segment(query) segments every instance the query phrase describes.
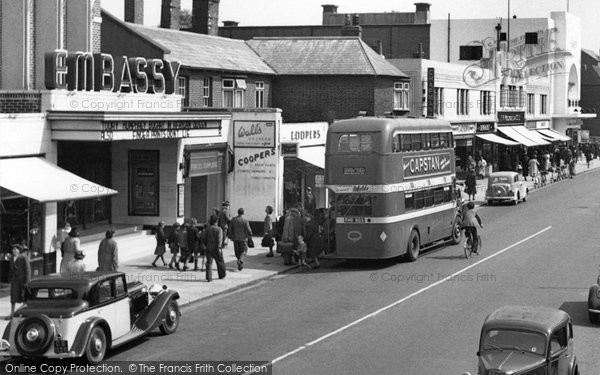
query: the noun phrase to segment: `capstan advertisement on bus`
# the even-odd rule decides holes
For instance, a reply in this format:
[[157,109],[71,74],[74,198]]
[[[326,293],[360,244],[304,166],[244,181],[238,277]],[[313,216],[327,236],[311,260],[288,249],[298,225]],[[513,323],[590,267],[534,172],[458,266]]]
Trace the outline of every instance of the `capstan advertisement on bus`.
[[402,157],[403,175],[404,179],[421,178],[425,177],[451,173],[451,157],[450,152],[440,152],[436,153],[415,155],[406,155]]

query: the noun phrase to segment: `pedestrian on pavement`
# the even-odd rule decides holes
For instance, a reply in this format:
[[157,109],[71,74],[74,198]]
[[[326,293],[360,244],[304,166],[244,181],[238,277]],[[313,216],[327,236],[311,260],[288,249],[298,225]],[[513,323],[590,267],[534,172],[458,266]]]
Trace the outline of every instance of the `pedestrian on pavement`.
[[71,275],[79,273],[85,272],[85,264],[82,260],[86,257],[83,251],[77,251],[74,256],[74,259],[69,262],[67,266],[67,275]]
[[486,160],[482,157],[478,160],[477,174],[480,179],[484,179],[485,175],[485,170],[487,166],[487,164]]
[[183,270],[187,270],[187,263],[193,259],[194,263],[194,271],[198,271],[198,261],[200,248],[199,247],[199,231],[197,227],[197,218],[190,218],[190,224],[187,229],[187,238],[188,254],[186,258]]
[[591,154],[590,150],[586,150],[585,155],[587,166],[588,170],[590,168],[590,164],[592,159],[592,152]]
[[223,231],[223,242],[222,247],[228,247],[227,239],[229,235],[229,227],[231,219],[231,216],[229,211],[230,205],[229,201],[224,201],[222,204],[221,210],[219,213],[219,225]]
[[60,273],[66,273],[67,269],[68,263],[73,260],[76,252],[82,250],[81,248],[79,236],[79,231],[77,227],[72,227],[68,237],[67,237],[61,246],[62,258],[60,268]]
[[476,163],[474,159],[471,155],[468,156],[467,165],[467,171],[472,170],[470,171],[475,171],[476,167]]
[[307,250],[307,260],[315,263],[314,268],[319,268],[320,264],[319,257],[322,251],[322,245],[323,243],[322,238],[317,220],[310,215],[306,215],[305,220],[305,230]]
[[248,221],[243,217],[244,213],[244,209],[239,207],[238,211],[238,215],[231,220],[230,224],[230,228],[231,238],[234,243],[234,250],[236,258],[237,258],[238,270],[242,271],[243,267],[243,256],[247,251],[247,238],[252,236],[252,232]]
[[157,243],[154,254],[156,257],[152,263],[152,267],[156,267],[156,260],[161,259],[164,266],[168,266],[164,259],[164,253],[166,252],[166,248],[165,244],[167,239],[164,232],[164,222],[158,222],[158,227],[156,231],[156,235],[155,236]]
[[465,181],[466,189],[466,193],[467,193],[469,197],[469,201],[471,201],[471,196],[473,201],[474,199],[475,201],[476,190],[477,192],[476,185],[477,184],[475,175],[474,170],[470,170],[467,172],[467,176]]
[[529,158],[527,154],[527,152],[523,152],[521,159],[521,163],[523,170],[523,176],[526,181],[529,174]]
[[304,203],[304,208],[309,214],[313,215],[316,208],[316,203],[315,198],[313,194],[312,189],[311,187],[307,187],[305,192]]
[[12,246],[12,259],[10,263],[9,274],[11,311],[9,319],[13,316],[16,303],[23,303],[25,300],[25,287],[31,278],[31,270],[28,252],[26,247],[17,244]]
[[302,235],[297,236],[298,249],[296,250],[299,261],[299,265],[300,267],[304,267],[308,270],[311,270],[311,266],[307,264],[307,246]]
[[534,152],[533,157],[529,159],[529,165],[528,163],[529,172],[530,177],[531,175],[532,180],[534,183],[534,188],[540,187],[539,186],[539,180],[538,176],[539,172],[539,163],[537,159],[537,152]]
[[218,221],[218,216],[212,215],[209,220],[209,226],[205,229],[206,233],[206,278],[207,282],[212,282],[212,261],[215,260],[219,279],[225,278],[226,274],[226,268],[222,254],[223,232],[221,228],[217,225]]
[[113,237],[115,232],[112,230],[107,230],[105,234],[105,238],[100,242],[98,252],[98,271],[110,271],[115,272],[118,268],[118,246],[116,241]]
[[178,262],[177,260],[177,256],[179,252],[179,237],[180,225],[177,221],[173,225],[173,230],[169,235],[167,240],[169,248],[171,255],[171,259],[168,266],[171,270],[175,264],[176,267]]
[[261,246],[269,248],[269,253],[265,256],[270,257],[274,257],[273,249],[274,245],[274,241],[273,237],[274,235],[273,228],[273,224],[271,216],[273,212],[273,206],[266,206],[265,210],[266,214],[264,221],[264,236],[261,242]]
[[180,265],[183,261],[183,267],[187,268],[185,263],[188,256],[187,233],[187,225],[185,222],[180,228],[180,229],[177,233],[179,248],[180,255],[179,260],[174,266],[179,270],[181,270]]

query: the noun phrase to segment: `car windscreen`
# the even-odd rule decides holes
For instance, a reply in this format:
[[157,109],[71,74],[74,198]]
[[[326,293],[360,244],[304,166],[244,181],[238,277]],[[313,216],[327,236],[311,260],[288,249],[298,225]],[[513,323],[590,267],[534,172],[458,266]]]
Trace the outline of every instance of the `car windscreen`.
[[482,351],[491,350],[515,350],[527,352],[542,356],[545,356],[545,346],[546,340],[544,335],[540,333],[530,331],[501,329],[488,330],[483,338],[482,347]]
[[30,288],[28,292],[28,298],[32,299],[47,300],[55,300],[76,299],[76,293],[73,289],[57,287],[44,287],[42,288]]

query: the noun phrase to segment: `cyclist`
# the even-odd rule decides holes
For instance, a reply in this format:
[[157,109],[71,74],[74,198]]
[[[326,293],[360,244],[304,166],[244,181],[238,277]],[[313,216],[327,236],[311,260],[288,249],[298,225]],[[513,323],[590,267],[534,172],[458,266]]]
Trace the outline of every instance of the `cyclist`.
[[466,205],[466,209],[463,213],[463,219],[462,224],[465,234],[470,233],[472,237],[473,241],[472,245],[475,253],[478,254],[478,244],[477,225],[483,228],[481,219],[474,209],[476,205],[472,202],[468,202]]

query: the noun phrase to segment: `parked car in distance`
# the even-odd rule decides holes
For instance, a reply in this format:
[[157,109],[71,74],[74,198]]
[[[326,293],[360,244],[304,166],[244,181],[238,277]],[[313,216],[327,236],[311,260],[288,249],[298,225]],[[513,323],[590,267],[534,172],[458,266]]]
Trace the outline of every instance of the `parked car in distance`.
[[589,288],[588,299],[588,315],[590,323],[598,323],[600,319],[600,274],[596,281],[596,283]]
[[573,350],[574,344],[572,322],[570,316],[564,311],[548,307],[512,306],[499,307],[485,319],[481,332],[478,355],[478,375],[507,375],[511,374],[528,375],[546,374],[569,375],[579,375],[578,363]]
[[485,198],[489,206],[490,205],[497,202],[511,202],[515,205],[520,201],[524,202],[527,200],[528,188],[519,174],[515,172],[504,171],[502,172],[494,172],[489,175],[488,180],[488,185]]
[[178,292],[156,285],[149,287],[138,281],[127,283],[125,274],[120,272],[83,272],[85,273],[65,275],[55,274],[34,279],[26,285],[25,304],[15,312],[4,332],[0,347],[0,357],[51,358],[69,358],[84,357],[90,363],[97,363],[103,360],[107,350],[117,347],[140,337],[158,327],[163,334],[173,334],[179,326],[180,313],[177,300],[179,296]]

